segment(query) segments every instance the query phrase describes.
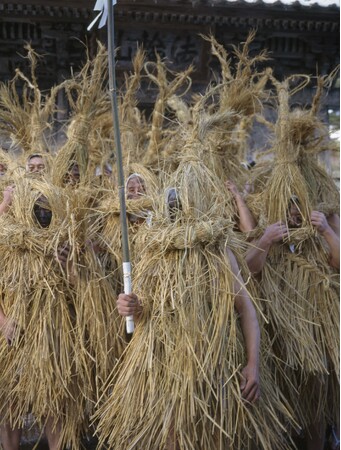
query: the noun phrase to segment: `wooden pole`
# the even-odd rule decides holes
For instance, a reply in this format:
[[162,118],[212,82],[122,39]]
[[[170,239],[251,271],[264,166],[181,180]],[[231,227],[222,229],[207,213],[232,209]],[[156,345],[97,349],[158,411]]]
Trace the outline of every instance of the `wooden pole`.
[[[128,228],[127,221],[125,194],[125,188],[120,133],[117,100],[116,75],[115,72],[115,50],[114,27],[114,15],[113,0],[107,0],[108,6],[108,44],[109,66],[109,86],[111,97],[112,112],[113,116],[114,132],[116,148],[116,156],[118,179],[118,191],[120,206],[120,218],[122,242],[123,264],[124,290],[125,294],[129,294],[132,292],[131,281],[131,268],[129,248]],[[126,329],[128,334],[132,334],[134,330],[134,325],[133,316],[128,316],[126,319]]]

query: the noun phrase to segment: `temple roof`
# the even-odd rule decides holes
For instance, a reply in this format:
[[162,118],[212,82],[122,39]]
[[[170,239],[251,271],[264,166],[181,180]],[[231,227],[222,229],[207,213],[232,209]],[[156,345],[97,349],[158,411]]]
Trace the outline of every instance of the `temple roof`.
[[[267,8],[276,7],[320,8],[340,8],[340,0],[181,0],[129,0],[118,0],[117,5],[118,8],[126,6],[135,7],[143,6],[147,5],[151,6],[160,7],[164,5],[169,7],[182,8],[188,6],[196,7],[197,5],[210,7],[223,6],[237,6],[246,7],[250,5]],[[1,9],[17,10],[47,8],[53,8],[57,7],[61,9],[75,8],[88,9],[92,9],[95,5],[95,0],[70,0],[66,2],[58,0],[47,0],[43,1],[35,0],[18,0],[13,2],[4,0],[1,4]]]
[[[311,23],[328,23],[339,24],[339,8],[340,0],[118,0],[115,10],[116,18],[124,17],[144,22],[152,20],[169,22],[207,23],[218,23],[222,20],[226,22],[240,17],[250,26],[259,27],[259,19],[286,21],[289,20],[295,23],[289,27],[295,28],[297,20],[310,23],[309,27],[316,28]],[[93,10],[96,0],[70,0],[66,1],[50,0],[41,1],[37,0],[18,0],[14,2],[5,1],[0,3],[0,22],[20,18],[28,20],[38,20],[42,21],[59,20],[87,22],[92,20],[96,13]]]
[[278,5],[297,5],[305,7],[310,7],[314,6],[327,7],[333,6],[340,7],[340,0],[212,0],[209,2],[213,5],[226,2],[228,3],[239,4],[247,3],[251,4]]

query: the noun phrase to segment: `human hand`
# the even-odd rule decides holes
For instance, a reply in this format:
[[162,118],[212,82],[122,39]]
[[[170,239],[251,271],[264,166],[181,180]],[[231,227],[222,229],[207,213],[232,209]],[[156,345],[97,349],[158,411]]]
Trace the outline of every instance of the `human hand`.
[[236,186],[231,180],[227,180],[225,183],[226,188],[228,189],[235,198],[241,195]]
[[133,316],[140,314],[142,311],[142,306],[136,294],[133,293],[129,294],[120,293],[116,302],[118,311],[121,316],[128,316],[135,315]]
[[285,224],[281,222],[277,222],[268,226],[265,231],[263,236],[264,236],[265,241],[271,245],[271,244],[282,241],[283,239],[284,238],[288,236],[288,232],[287,228]]
[[326,218],[324,214],[318,211],[312,211],[311,216],[311,222],[318,232],[323,235],[329,228],[329,225]]
[[3,203],[7,204],[8,206],[12,204],[13,193],[15,188],[15,186],[7,186],[3,192]]
[[248,363],[242,370],[241,372],[240,391],[241,389],[242,398],[249,403],[253,403],[258,400],[260,396],[259,377],[258,365]]

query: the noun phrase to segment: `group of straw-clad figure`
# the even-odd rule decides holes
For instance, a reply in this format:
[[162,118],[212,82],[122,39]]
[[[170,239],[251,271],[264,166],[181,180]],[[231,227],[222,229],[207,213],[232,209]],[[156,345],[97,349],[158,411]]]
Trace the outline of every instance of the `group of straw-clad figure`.
[[[96,56],[88,59],[81,71],[42,95],[36,77],[37,55],[29,46],[26,53],[32,68],[29,77],[17,69],[14,79],[0,86],[0,132],[12,145],[1,153],[0,260],[0,408],[2,449],[18,449],[22,431],[29,423],[46,434],[50,449],[80,449],[88,437],[96,436],[99,449],[181,450],[323,449],[328,436],[338,437],[339,424],[339,193],[332,179],[319,163],[318,154],[333,147],[326,128],[319,118],[319,107],[334,75],[314,79],[298,75],[278,82],[267,65],[266,53],[249,57],[250,38],[230,54],[212,37],[204,37],[211,42],[212,57],[218,58],[222,70],[204,94],[191,94],[191,67],[180,73],[171,72],[160,58],[146,62],[143,50],[137,52],[118,99],[132,275],[132,294],[123,294],[121,221],[116,168],[111,103],[107,87],[107,53],[100,43]],[[251,127],[257,120],[268,133],[267,152],[258,155],[255,166],[244,164]],[[52,136],[56,128],[56,99],[63,92],[70,112],[63,125],[64,140],[57,150]],[[157,96],[149,118],[137,108],[140,87],[147,79]],[[317,89],[309,107],[291,109],[290,98],[314,81]],[[275,123],[268,122],[262,113],[265,101],[278,113]],[[132,336],[125,332],[125,316],[132,316],[136,325]]]

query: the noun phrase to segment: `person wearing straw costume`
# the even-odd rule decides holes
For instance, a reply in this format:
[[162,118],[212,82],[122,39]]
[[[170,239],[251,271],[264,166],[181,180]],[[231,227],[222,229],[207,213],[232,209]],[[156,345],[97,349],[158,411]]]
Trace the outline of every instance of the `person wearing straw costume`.
[[[1,340],[1,366],[0,389],[3,402],[1,409],[2,423],[10,423],[12,428],[22,426],[25,413],[31,410],[38,425],[52,429],[51,448],[62,448],[65,444],[77,450],[80,445],[80,437],[97,396],[98,391],[116,361],[114,344],[119,330],[115,328],[115,305],[111,300],[116,295],[108,275],[103,272],[99,259],[91,243],[95,241],[101,222],[95,211],[97,193],[90,184],[87,170],[88,138],[91,121],[100,113],[109,109],[106,98],[105,51],[101,45],[94,61],[87,61],[80,73],[64,84],[72,112],[68,125],[67,142],[55,157],[51,176],[53,184],[36,185],[39,180],[31,180],[36,189],[31,189],[27,180],[15,181],[16,189],[8,214],[2,216],[1,242],[5,264],[1,279],[4,313],[18,324],[12,346],[8,348],[5,339]],[[52,213],[52,220],[50,226],[41,230],[33,218],[34,205],[31,199],[45,195]],[[63,262],[65,245],[69,246],[65,266]],[[26,134],[27,142],[33,142]],[[13,385],[7,386],[9,378]]]
[[[44,160],[41,154],[32,154],[28,156],[26,163],[26,173],[37,174],[42,173],[45,168]],[[4,191],[3,195],[3,199],[0,205],[0,215],[8,211],[9,207],[11,206],[13,193],[16,186],[7,186]]]
[[[146,190],[145,181],[140,174],[135,172],[130,175],[129,176],[126,181],[126,192],[127,200],[138,200],[142,197],[146,196]],[[137,225],[143,223],[145,220],[148,226],[151,224],[151,211],[145,210],[138,213],[139,214],[128,213],[128,219],[131,224],[135,224]]]
[[[158,180],[149,169],[140,164],[135,163],[128,166],[126,170],[128,174],[126,181],[126,206],[129,228],[132,238],[130,245],[132,253],[134,251],[134,241],[140,225],[146,223],[150,225],[152,220],[153,200],[158,190]],[[103,222],[103,226],[100,239],[107,244],[108,251],[112,257],[112,262],[115,267],[120,267],[122,258],[121,255],[121,240],[119,224],[119,217],[120,211],[117,193],[111,191],[100,201],[99,210],[101,211]]]
[[81,375],[77,375],[75,352],[74,314],[70,299],[70,289],[56,263],[52,243],[61,226],[55,212],[62,207],[63,199],[59,191],[55,192],[55,188],[43,181],[28,179],[16,180],[16,194],[13,198],[10,211],[1,217],[0,247],[3,260],[3,268],[1,276],[1,325],[3,336],[0,343],[0,358],[1,362],[0,391],[1,400],[0,413],[2,428],[1,438],[3,447],[11,450],[19,448],[21,429],[27,414],[32,413],[35,423],[46,431],[50,449],[61,449],[64,443],[72,443],[74,449],[78,447],[85,407],[80,388],[82,384]]
[[[20,152],[16,153],[15,158],[7,156],[11,173],[10,178],[11,183],[15,178],[17,182],[6,187],[3,194],[3,199],[0,205],[0,215],[8,214],[12,208],[12,203],[16,204],[22,188],[20,168],[25,157],[26,174],[34,174],[41,173],[45,168],[46,143],[43,137],[44,130],[48,128],[50,119],[54,109],[54,100],[59,88],[52,89],[50,98],[41,95],[35,75],[37,56],[30,46],[26,46],[31,66],[31,81],[18,69],[15,76],[8,84],[0,83],[0,111],[1,133],[9,138],[14,148],[19,146]],[[6,402],[7,395],[11,396],[10,385],[6,380],[5,361],[1,357],[2,376],[1,381],[5,383],[5,394],[2,395],[1,433],[1,441],[4,448],[9,450],[19,448],[21,433],[20,425],[12,420],[12,404]],[[4,338],[1,343],[10,343],[15,332],[14,322],[7,317],[7,309],[3,303],[10,288],[6,286],[5,273],[14,269],[15,266],[6,266],[6,253],[9,247],[2,248],[3,260],[3,277],[1,281],[1,294],[0,317],[1,331]],[[16,93],[16,84],[18,80],[23,81],[25,86],[24,93],[20,101]],[[46,427],[52,446],[55,438],[49,421]],[[6,238],[7,245],[11,246],[11,234],[5,236],[5,231],[9,229],[5,226],[2,230],[2,238]],[[36,206],[35,211],[40,217],[43,224],[43,217],[42,208]],[[23,424],[24,417],[20,416],[21,424]],[[10,374],[7,374],[10,380],[14,377]],[[2,349],[6,354],[6,349],[2,345]],[[31,153],[33,148],[36,153]],[[20,184],[17,190],[16,184]],[[12,151],[10,147],[8,154]]]
[[[279,418],[281,414],[289,416],[273,383],[265,372],[261,385],[262,397],[259,382],[260,332],[255,308],[240,275],[235,254],[242,265],[239,247],[241,243],[232,230],[233,221],[221,218],[225,189],[213,173],[203,166],[201,157],[188,153],[169,183],[176,189],[178,200],[174,199],[174,189],[166,196],[172,201],[171,212],[164,204],[163,195],[159,208],[155,210],[151,227],[141,225],[135,242],[134,289],[135,295],[120,295],[118,301],[119,312],[124,315],[139,311],[133,336],[108,382],[106,391],[95,415],[99,445],[107,445],[111,448],[186,449],[210,449],[219,448],[250,449],[253,441],[257,442],[258,448],[286,448],[278,434],[278,428],[284,429]],[[224,245],[228,235],[228,248]],[[241,330],[239,326],[238,314],[240,314]]]
[[56,157],[52,177],[55,183],[62,188],[67,198],[69,222],[65,224],[66,240],[62,241],[58,257],[63,267],[71,267],[74,306],[75,310],[75,328],[79,358],[79,364],[84,373],[85,378],[83,392],[87,402],[86,416],[91,415],[98,396],[107,377],[113,368],[125,344],[122,338],[122,319],[117,315],[114,299],[117,294],[120,280],[115,259],[109,262],[109,256],[112,252],[110,240],[105,232],[108,210],[99,208],[105,191],[108,197],[113,196],[112,189],[104,190],[94,182],[93,165],[98,157],[91,154],[94,142],[91,136],[91,124],[96,122],[101,114],[107,113],[110,106],[106,89],[107,71],[106,53],[103,47],[99,46],[98,54],[93,61],[88,61],[76,79],[69,95],[73,110],[67,133],[68,141],[59,151]]
[[[317,116],[318,104],[323,89],[329,78],[318,78],[317,90],[310,110],[299,110],[289,111],[289,97],[297,89],[297,80],[290,78],[281,83],[273,79],[278,95],[278,119],[275,127],[274,160],[257,173],[259,178],[265,180],[263,190],[256,190],[254,195],[258,203],[259,225],[255,233],[254,246],[247,251],[246,260],[251,272],[258,277],[260,295],[269,300],[265,305],[264,313],[268,320],[267,330],[272,339],[273,371],[295,414],[296,419],[303,429],[306,448],[310,450],[320,450],[324,448],[326,424],[339,425],[339,237],[328,223],[328,215],[335,217],[338,209],[339,196],[336,186],[324,170],[317,164],[316,155],[326,146],[324,137],[329,134]],[[291,82],[296,84],[295,88],[290,92]]]
[[[12,429],[10,423],[5,423],[1,425],[1,440],[3,443],[5,450],[12,442],[15,447],[20,441],[21,433],[21,429]],[[15,330],[15,326],[14,322],[8,319],[1,305],[0,306],[0,328],[8,344],[10,344]],[[41,173],[45,168],[42,156],[37,154],[31,154],[26,161],[26,173]],[[3,202],[0,205],[0,215],[7,213],[11,206],[13,200],[14,186],[7,186],[4,192]],[[44,208],[40,208],[38,204],[34,207],[39,219],[43,224],[44,220],[40,220],[44,214],[41,214]]]

